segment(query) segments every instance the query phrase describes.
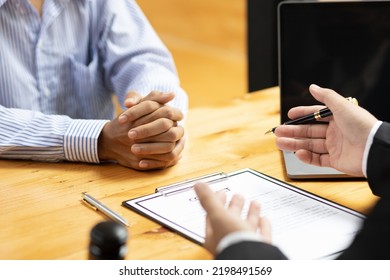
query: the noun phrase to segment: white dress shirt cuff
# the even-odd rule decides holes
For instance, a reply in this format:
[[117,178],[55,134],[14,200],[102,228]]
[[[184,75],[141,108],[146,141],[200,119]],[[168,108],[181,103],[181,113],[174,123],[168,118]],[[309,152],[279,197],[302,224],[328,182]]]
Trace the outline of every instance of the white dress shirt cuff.
[[239,243],[245,241],[254,241],[259,242],[263,241],[263,237],[259,233],[251,231],[237,231],[232,233],[231,233],[222,238],[217,246],[216,251],[217,255],[218,254],[228,247],[237,243]]
[[369,151],[373,142],[374,137],[381,124],[384,122],[378,120],[372,128],[368,136],[365,147],[363,155],[362,164],[362,170],[363,174],[367,179],[367,164]]
[[66,160],[71,161],[85,162],[92,163],[99,163],[98,150],[98,139],[103,127],[108,121],[106,120],[82,120],[78,119],[76,120],[72,120],[65,134],[64,139],[64,148],[65,156]]

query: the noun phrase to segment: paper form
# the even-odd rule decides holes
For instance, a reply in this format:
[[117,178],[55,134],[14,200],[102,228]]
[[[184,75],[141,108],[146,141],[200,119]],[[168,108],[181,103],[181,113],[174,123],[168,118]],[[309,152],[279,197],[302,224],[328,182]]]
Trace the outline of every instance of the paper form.
[[[364,216],[356,212],[318,197],[287,184],[265,176],[255,171],[248,169],[229,174],[229,179],[209,185],[216,191],[226,191],[228,202],[234,193],[239,193],[245,197],[246,203],[243,212],[244,218],[250,201],[255,200],[261,204],[261,213],[271,221],[273,244],[277,246],[291,259],[312,259],[327,258],[346,249],[360,228],[364,220]],[[200,243],[204,243],[205,227],[205,212],[199,202],[193,189],[165,196],[158,193],[124,202],[129,207],[140,212]]]

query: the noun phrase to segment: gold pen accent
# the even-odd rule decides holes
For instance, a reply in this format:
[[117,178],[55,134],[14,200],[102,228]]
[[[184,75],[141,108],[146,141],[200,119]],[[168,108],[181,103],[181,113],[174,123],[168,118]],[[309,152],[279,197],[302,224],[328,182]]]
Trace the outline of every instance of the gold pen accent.
[[269,130],[266,132],[265,131],[265,135],[271,133],[273,133],[276,128],[276,127]]
[[318,120],[322,118],[320,112],[315,112],[314,115],[315,120]]
[[[329,108],[326,107],[316,112],[303,116],[296,119],[290,120],[282,124],[283,125],[289,125],[306,124],[316,120],[316,121],[321,119],[332,115],[332,113]],[[358,102],[356,98],[349,97],[345,98],[350,102],[355,105],[358,105]],[[266,134],[273,133],[277,127],[274,127],[264,133]]]

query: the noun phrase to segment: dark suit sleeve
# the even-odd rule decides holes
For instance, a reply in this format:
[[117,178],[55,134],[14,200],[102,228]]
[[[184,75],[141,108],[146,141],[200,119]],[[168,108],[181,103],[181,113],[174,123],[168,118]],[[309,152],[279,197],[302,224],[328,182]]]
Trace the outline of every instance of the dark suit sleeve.
[[[337,258],[342,259],[385,259],[390,260],[390,123],[382,123],[374,137],[372,145],[369,152],[367,164],[367,176],[370,187],[373,193],[381,197],[381,198],[368,216],[363,225],[362,229],[356,236],[351,245]],[[262,242],[241,242],[227,248],[215,257],[222,260],[227,259],[258,259],[256,260],[286,259],[285,255],[276,247]]]
[[244,241],[230,246],[217,255],[215,259],[222,260],[283,260],[287,259],[285,255],[276,247],[267,243],[251,241]]
[[381,259],[390,260],[390,198],[381,198],[365,221],[362,229],[356,236],[352,243],[339,257],[339,259],[370,260],[377,260]]
[[367,174],[369,185],[373,193],[381,197],[365,221],[362,229],[357,235],[349,248],[344,253],[339,256],[340,259],[390,259],[390,123],[382,123],[374,137],[372,145],[369,152],[367,164]]
[[368,182],[373,193],[376,195],[383,197],[390,197],[390,123],[383,123],[379,128],[377,132],[374,137],[373,142],[368,155],[367,166],[367,174]]

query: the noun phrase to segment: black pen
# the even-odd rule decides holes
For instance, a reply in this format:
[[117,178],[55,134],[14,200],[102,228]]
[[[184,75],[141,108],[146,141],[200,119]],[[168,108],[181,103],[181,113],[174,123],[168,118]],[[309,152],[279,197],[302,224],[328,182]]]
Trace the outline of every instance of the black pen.
[[[283,125],[292,125],[305,124],[309,123],[313,121],[317,121],[329,116],[333,115],[332,114],[331,110],[326,107],[318,111],[298,118],[293,120],[288,121],[282,124]],[[358,103],[356,99],[351,97],[346,98],[354,104],[357,105]],[[277,127],[274,127],[266,132],[265,134],[271,133],[275,133],[274,132]]]

